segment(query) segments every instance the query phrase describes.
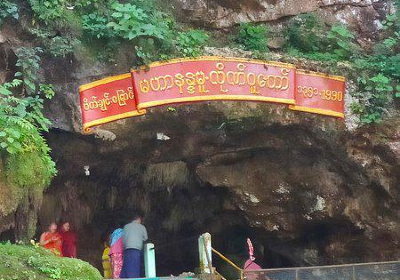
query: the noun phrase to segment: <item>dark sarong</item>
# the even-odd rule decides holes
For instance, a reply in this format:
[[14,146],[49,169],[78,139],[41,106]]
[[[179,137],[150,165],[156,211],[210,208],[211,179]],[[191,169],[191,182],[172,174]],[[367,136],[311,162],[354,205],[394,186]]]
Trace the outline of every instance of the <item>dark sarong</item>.
[[120,278],[140,278],[140,269],[141,255],[141,251],[136,249],[128,249],[124,250],[122,272],[121,270]]

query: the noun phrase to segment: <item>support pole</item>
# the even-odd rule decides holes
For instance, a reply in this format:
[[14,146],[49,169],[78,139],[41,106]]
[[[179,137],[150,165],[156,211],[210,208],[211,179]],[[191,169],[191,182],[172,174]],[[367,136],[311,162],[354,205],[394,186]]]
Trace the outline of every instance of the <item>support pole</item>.
[[208,233],[204,233],[199,237],[198,242],[199,255],[200,265],[200,272],[203,273],[212,273],[212,258],[211,239],[211,235]]
[[155,251],[155,247],[153,243],[146,243],[144,247],[144,254],[145,270],[145,274],[146,278],[155,278],[156,276],[156,268]]

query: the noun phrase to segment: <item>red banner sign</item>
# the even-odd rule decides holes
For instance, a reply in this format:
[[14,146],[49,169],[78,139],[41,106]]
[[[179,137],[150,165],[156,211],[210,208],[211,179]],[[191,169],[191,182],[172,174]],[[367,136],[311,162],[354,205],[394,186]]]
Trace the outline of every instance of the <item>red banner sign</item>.
[[344,104],[345,82],[345,78],[338,76],[329,76],[313,72],[308,72],[297,70],[296,80],[295,101],[296,99],[295,105],[291,105],[289,109],[339,117],[344,119]]
[[337,76],[330,76],[318,73],[299,70],[293,65],[279,62],[268,62],[248,59],[213,57],[202,57],[198,58],[177,59],[166,62],[157,62],[133,71],[129,74],[112,77],[81,86],[79,90],[81,102],[83,128],[85,132],[90,132],[90,127],[128,117],[141,115],[145,113],[145,108],[168,104],[216,100],[229,100],[275,102],[290,105],[290,109],[344,118],[344,104],[345,78]]
[[295,69],[294,65],[276,62],[266,62],[233,58],[204,57],[200,60],[196,59],[179,59],[164,63],[152,63],[147,71],[131,71],[137,99],[138,108],[146,108],[165,104],[211,100],[237,100],[256,101],[277,102],[287,104],[295,104],[294,93]]
[[126,74],[107,78],[88,84],[84,85],[79,88],[83,128],[85,132],[90,132],[90,127],[109,122],[129,117],[141,115],[145,113],[145,110],[137,110],[132,84],[131,74]]

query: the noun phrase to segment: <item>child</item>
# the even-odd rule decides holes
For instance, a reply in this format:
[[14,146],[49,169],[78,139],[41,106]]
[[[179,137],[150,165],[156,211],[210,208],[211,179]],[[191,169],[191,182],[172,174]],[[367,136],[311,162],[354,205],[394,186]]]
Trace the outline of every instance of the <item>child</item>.
[[104,248],[104,249],[102,257],[102,264],[104,272],[103,274],[105,279],[111,279],[112,277],[111,265],[110,261],[109,252],[110,251],[109,244],[109,234],[103,244]]

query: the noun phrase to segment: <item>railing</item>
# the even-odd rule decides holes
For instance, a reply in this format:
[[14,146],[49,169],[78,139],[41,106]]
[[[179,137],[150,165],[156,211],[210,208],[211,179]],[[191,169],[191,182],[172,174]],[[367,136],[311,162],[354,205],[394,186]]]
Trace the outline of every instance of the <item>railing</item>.
[[394,261],[392,262],[385,262],[339,265],[307,267],[290,268],[274,269],[267,269],[252,271],[243,271],[244,278],[248,280],[400,280],[400,261]]

